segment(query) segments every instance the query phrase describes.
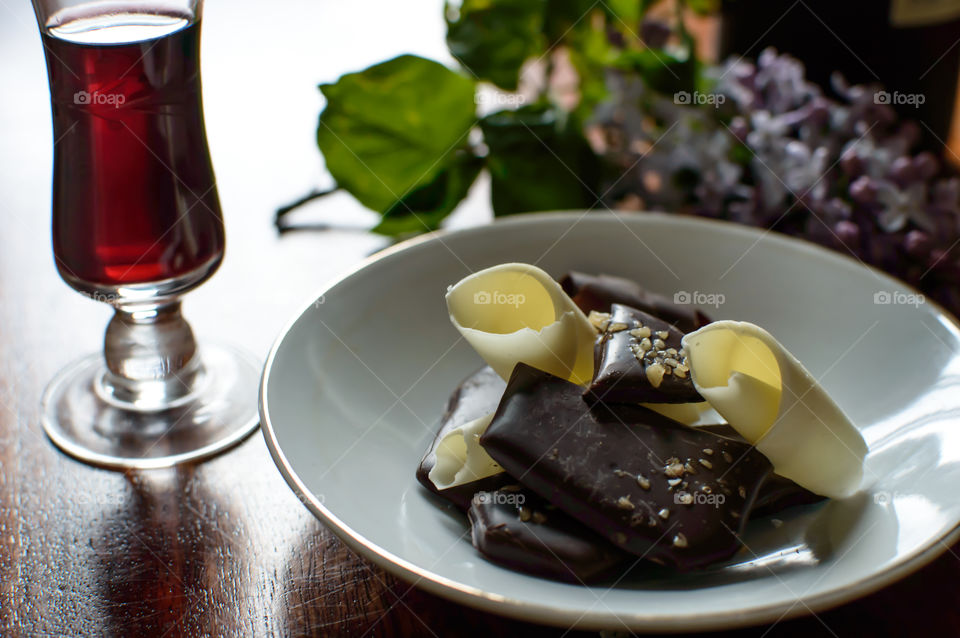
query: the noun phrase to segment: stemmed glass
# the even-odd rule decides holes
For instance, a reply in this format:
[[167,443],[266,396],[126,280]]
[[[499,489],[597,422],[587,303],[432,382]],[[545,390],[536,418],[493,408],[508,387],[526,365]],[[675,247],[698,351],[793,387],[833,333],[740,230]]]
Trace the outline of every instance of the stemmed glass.
[[256,398],[259,368],[255,360],[233,347],[208,343],[198,350],[191,328],[181,314],[180,296],[211,277],[224,255],[224,227],[203,122],[199,67],[199,42],[202,0],[95,2],[71,0],[34,0],[47,62],[55,139],[53,182],[53,249],[60,277],[80,293],[112,305],[115,313],[106,330],[104,351],[79,360],[60,372],[45,390],[42,407],[43,426],[54,443],[73,456],[92,463],[117,467],[160,467],[211,455],[240,440],[257,425]]

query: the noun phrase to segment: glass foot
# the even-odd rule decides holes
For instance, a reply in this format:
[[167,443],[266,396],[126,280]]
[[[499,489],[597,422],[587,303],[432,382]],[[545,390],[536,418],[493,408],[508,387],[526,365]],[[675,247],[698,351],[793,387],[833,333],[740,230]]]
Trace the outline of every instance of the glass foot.
[[53,379],[44,392],[41,409],[43,427],[50,439],[65,452],[82,461],[107,467],[140,469],[166,467],[215,455],[237,443],[255,429],[259,423],[257,401],[261,367],[253,357],[230,346],[204,342],[201,349],[203,369],[194,381],[194,390],[172,407],[161,410],[131,410],[102,393],[102,380],[106,370],[102,354],[94,354],[75,362],[63,370]]

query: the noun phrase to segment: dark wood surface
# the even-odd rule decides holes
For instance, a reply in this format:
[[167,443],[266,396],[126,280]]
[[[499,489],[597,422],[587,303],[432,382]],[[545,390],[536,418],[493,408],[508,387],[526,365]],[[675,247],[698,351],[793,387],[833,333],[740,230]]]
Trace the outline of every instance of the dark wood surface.
[[[109,309],[79,296],[59,280],[52,263],[49,232],[50,124],[42,52],[28,2],[0,2],[0,408],[0,636],[333,636],[578,635],[561,629],[519,623],[452,604],[395,579],[351,552],[313,517],[287,487],[272,462],[259,431],[228,453],[203,463],[166,470],[121,473],[88,467],[59,453],[43,436],[37,414],[44,383],[69,360],[99,348]],[[204,23],[204,82],[208,126],[228,227],[228,256],[217,276],[186,299],[185,310],[200,337],[216,333],[262,356],[288,317],[322,282],[381,245],[381,240],[358,233],[276,236],[271,227],[272,209],[325,180],[312,138],[320,103],[314,84],[405,50],[443,58],[440,3],[341,2],[264,3],[209,2]],[[815,616],[729,633],[733,636],[959,635],[960,549],[955,547],[922,571],[866,599]],[[363,213],[344,198],[323,203],[321,213],[337,219],[364,223]],[[482,216],[482,196],[470,205]]]

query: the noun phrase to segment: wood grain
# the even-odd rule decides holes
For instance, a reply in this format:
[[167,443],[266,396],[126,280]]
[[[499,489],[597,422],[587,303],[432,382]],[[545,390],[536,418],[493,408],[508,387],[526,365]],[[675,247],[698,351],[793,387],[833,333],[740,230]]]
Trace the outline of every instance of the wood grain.
[[[0,636],[456,636],[461,635],[574,636],[578,633],[520,623],[453,604],[400,582],[352,553],[314,518],[292,494],[273,465],[259,431],[226,454],[204,463],[169,470],[120,473],[88,467],[61,454],[43,436],[37,416],[41,393],[47,380],[72,359],[99,348],[110,310],[73,293],[56,275],[50,252],[50,122],[42,54],[28,2],[16,2],[0,7],[0,70],[4,97],[0,102],[0,404]],[[204,29],[205,105],[228,231],[227,257],[220,273],[186,299],[185,312],[201,339],[212,334],[243,345],[262,357],[285,321],[321,283],[382,244],[381,240],[352,232],[277,237],[270,225],[273,210],[323,180],[312,138],[318,106],[315,83],[406,49],[441,58],[443,48],[440,3],[328,2],[289,1],[265,13],[250,0],[207,4]],[[721,635],[734,636],[960,635],[960,548],[955,547],[922,571],[866,599],[820,615]],[[358,40],[347,19],[375,13],[385,17],[368,25]],[[352,220],[359,214],[351,203],[332,199],[325,210]],[[236,33],[260,33],[256,46],[245,46]],[[404,25],[425,25],[423,34],[395,27],[402,19]],[[270,77],[269,90],[251,91],[261,77]]]

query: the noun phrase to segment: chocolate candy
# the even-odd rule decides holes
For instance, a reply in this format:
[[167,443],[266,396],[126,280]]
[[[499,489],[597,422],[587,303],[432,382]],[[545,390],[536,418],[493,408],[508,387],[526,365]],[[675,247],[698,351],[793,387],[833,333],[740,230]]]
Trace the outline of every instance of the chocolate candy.
[[436,462],[436,447],[447,433],[473,420],[493,412],[497,407],[506,384],[490,367],[486,366],[466,378],[449,398],[444,415],[441,419],[439,431],[421,460],[416,473],[418,481],[431,492],[448,500],[462,510],[469,509],[472,495],[480,490],[495,490],[513,480],[503,473],[443,490],[439,490],[428,477]]
[[642,311],[620,304],[613,304],[609,318],[604,320],[604,330],[595,347],[595,367],[594,376],[586,394],[589,400],[611,403],[689,403],[703,400],[692,383],[686,358],[681,345],[683,333],[668,323]]
[[[823,501],[827,498],[814,493],[802,487],[793,481],[775,473],[771,472],[761,486],[749,516],[754,519],[775,514],[791,507],[811,504]],[[728,424],[717,425],[699,426],[698,429],[711,432],[723,437],[746,443],[745,439]]]
[[583,400],[579,386],[522,364],[516,367],[493,420],[480,442],[491,456],[521,483],[622,549],[653,561],[683,569],[697,568],[730,557],[740,546],[739,538],[758,490],[771,468],[768,460],[745,444],[685,426],[639,406],[597,404],[590,406]]
[[699,310],[690,306],[679,305],[660,295],[647,291],[637,283],[629,279],[604,274],[592,275],[571,271],[559,281],[563,289],[586,314],[591,311],[608,312],[613,303],[624,304],[656,316],[685,332],[690,332],[710,323],[710,319]]
[[603,578],[631,558],[591,530],[540,498],[535,494],[514,484],[492,492],[481,491],[473,497],[468,513],[473,544],[482,555],[491,561],[519,571],[564,581],[585,583]]

